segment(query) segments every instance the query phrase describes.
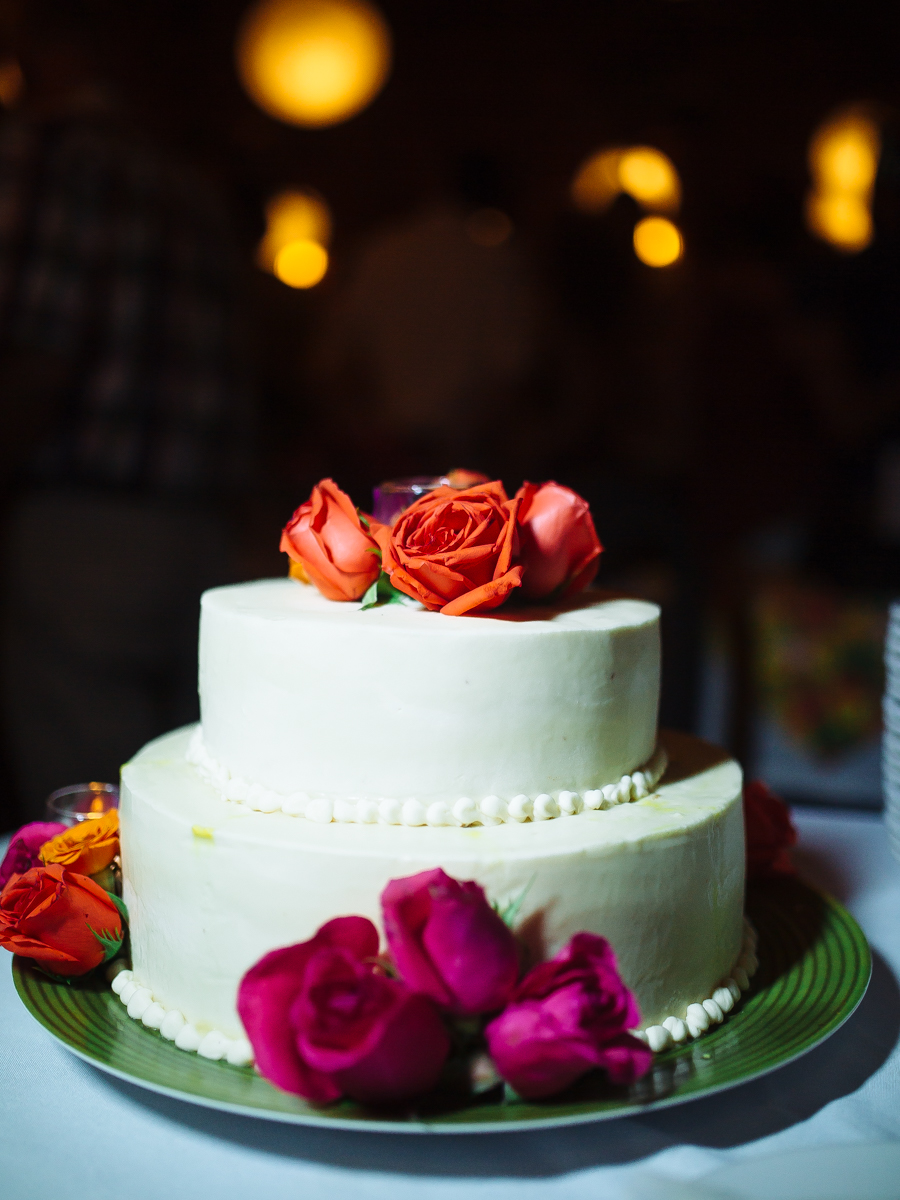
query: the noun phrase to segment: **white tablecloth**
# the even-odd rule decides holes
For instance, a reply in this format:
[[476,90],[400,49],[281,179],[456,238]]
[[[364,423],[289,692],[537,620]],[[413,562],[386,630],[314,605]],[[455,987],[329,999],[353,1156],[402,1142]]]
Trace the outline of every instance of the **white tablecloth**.
[[[14,992],[5,951],[0,966],[0,1194],[10,1200],[44,1200],[61,1195],[106,1200],[326,1198],[330,1200],[424,1200],[463,1196],[468,1200],[551,1200],[555,1197],[625,1200],[725,1196],[782,1196],[806,1196],[806,1189],[787,1181],[816,1172],[833,1181],[844,1168],[856,1182],[853,1192],[835,1184],[835,1196],[900,1198],[900,865],[889,853],[881,819],[870,815],[805,810],[795,813],[802,837],[797,857],[805,876],[841,899],[859,920],[872,945],[876,962],[869,992],[854,1017],[821,1048],[768,1076],[715,1097],[632,1118],[535,1133],[463,1135],[394,1135],[324,1131],[223,1114],[159,1096],[110,1078],[67,1052],[30,1018]],[[849,1147],[845,1150],[809,1153],[812,1147]],[[793,1150],[792,1158],[769,1157]]]

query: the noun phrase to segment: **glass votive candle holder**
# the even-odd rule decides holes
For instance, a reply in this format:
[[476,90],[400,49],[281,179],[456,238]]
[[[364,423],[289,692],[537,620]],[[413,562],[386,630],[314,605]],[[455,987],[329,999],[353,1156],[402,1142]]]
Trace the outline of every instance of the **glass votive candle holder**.
[[462,490],[480,483],[488,483],[488,476],[481,473],[462,469],[455,469],[442,476],[415,476],[386,481],[373,489],[373,517],[382,524],[393,525],[399,515],[417,499],[441,486],[448,486]]
[[448,485],[448,479],[444,476],[435,477],[417,476],[385,481],[373,489],[373,517],[384,525],[392,525],[400,514],[418,498],[438,487]]
[[119,787],[115,784],[100,782],[86,782],[67,786],[54,791],[49,797],[46,804],[47,816],[49,820],[57,821],[70,826],[87,820],[99,818],[112,809],[117,809],[119,805]]

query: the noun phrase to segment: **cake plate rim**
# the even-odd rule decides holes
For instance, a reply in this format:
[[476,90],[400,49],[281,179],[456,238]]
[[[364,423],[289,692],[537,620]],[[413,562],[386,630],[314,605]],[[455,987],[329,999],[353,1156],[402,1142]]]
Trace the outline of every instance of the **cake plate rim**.
[[[559,1128],[638,1115],[726,1092],[789,1065],[822,1044],[850,1019],[866,994],[873,968],[869,943],[855,918],[835,898],[795,878],[768,879],[765,888],[757,889],[757,901],[774,892],[816,904],[833,924],[822,923],[823,934],[786,970],[769,982],[755,982],[730,1018],[698,1039],[657,1056],[652,1074],[672,1068],[673,1081],[681,1064],[700,1057],[700,1064],[714,1060],[717,1041],[730,1030],[741,1037],[741,1022],[753,1032],[767,1021],[766,998],[777,1007],[786,997],[772,997],[794,975],[796,985],[815,963],[814,956],[830,943],[834,950],[839,928],[848,936],[859,959],[855,978],[841,980],[847,987],[831,1017],[797,1047],[781,1054],[770,1046],[766,1063],[692,1089],[678,1085],[656,1097],[640,1099],[642,1080],[623,1099],[564,1100],[567,1110],[553,1113],[554,1101],[487,1106],[476,1099],[464,1108],[437,1115],[400,1118],[368,1115],[350,1116],[303,1108],[296,1111],[236,1102],[207,1092],[185,1090],[122,1068],[78,1045],[60,1027],[60,1009],[46,1007],[48,999],[68,1000],[78,1023],[86,1028],[96,1016],[88,1001],[100,996],[109,1024],[117,1025],[128,1042],[138,1038],[153,1039],[156,1051],[171,1056],[171,1064],[197,1066],[200,1079],[217,1080],[212,1072],[223,1071],[271,1089],[278,1102],[304,1104],[298,1097],[286,1097],[251,1070],[201,1059],[163,1041],[158,1033],[129,1018],[108,985],[86,989],[84,984],[71,986],[49,978],[19,956],[13,958],[12,972],[17,993],[31,1016],[62,1046],[90,1065],[129,1084],[177,1100],[236,1115],[305,1126],[371,1133],[490,1134]],[[821,962],[811,977],[819,992],[812,997],[822,1002],[831,972]],[[774,948],[766,943],[760,929],[760,976]],[[539,1110],[532,1115],[512,1116],[512,1107]],[[480,1120],[465,1120],[466,1112],[482,1114]],[[810,995],[800,998],[809,1007]]]

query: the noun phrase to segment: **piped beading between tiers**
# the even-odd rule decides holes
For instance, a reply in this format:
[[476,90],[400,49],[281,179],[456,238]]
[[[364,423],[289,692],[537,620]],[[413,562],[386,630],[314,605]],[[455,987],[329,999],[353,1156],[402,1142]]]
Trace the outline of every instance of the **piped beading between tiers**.
[[563,789],[554,795],[542,793],[534,797],[521,794],[507,800],[494,794],[478,801],[463,796],[452,805],[438,800],[427,805],[414,798],[404,800],[389,798],[374,800],[334,799],[297,792],[286,796],[234,775],[208,752],[203,739],[202,726],[198,726],[191,737],[186,756],[203,780],[218,791],[222,798],[261,812],[279,811],[320,823],[341,822],[417,826],[491,826],[509,822],[541,821],[577,814],[585,810],[602,810],[649,796],[665,772],[668,760],[664,749],[658,745],[650,760],[639,769],[601,788],[577,792]]

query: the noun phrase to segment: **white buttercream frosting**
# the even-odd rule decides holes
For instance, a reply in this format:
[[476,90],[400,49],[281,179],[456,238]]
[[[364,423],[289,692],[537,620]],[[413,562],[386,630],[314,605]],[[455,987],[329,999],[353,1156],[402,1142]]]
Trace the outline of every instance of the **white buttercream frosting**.
[[[669,1016],[662,1021],[633,1032],[656,1053],[664,1051],[691,1038],[699,1037],[712,1026],[721,1023],[749,986],[749,977],[754,974],[758,966],[758,960],[756,955],[757,935],[751,923],[745,917],[741,953],[732,971],[707,998],[688,1005],[682,1017]],[[736,975],[740,975],[743,983],[738,982]]]
[[545,793],[530,797],[523,792],[507,800],[492,794],[479,801],[463,796],[453,803],[436,801],[427,806],[415,798],[337,799],[297,792],[285,796],[235,775],[211,755],[205,743],[202,726],[198,724],[192,733],[185,756],[205,782],[215,789],[223,799],[266,813],[280,811],[319,823],[344,822],[368,824],[452,826],[492,825],[508,822],[538,821],[576,815],[584,810],[603,810],[644,798],[651,794],[666,770],[668,760],[664,747],[658,745],[649,761],[639,769],[600,789],[587,789],[582,794],[562,788],[555,796]]
[[[395,604],[362,611],[358,605],[327,600],[314,588],[283,578],[214,589],[202,597],[199,654],[199,685],[206,767],[220,792],[261,812],[313,804],[316,821],[349,819],[328,814],[327,803],[411,802],[407,821],[428,825],[433,806],[443,803],[451,812],[461,799],[469,797],[479,811],[486,800],[549,795],[557,806],[564,791],[580,797],[610,784],[626,800],[624,779],[650,759],[655,747],[660,671],[659,608],[644,601],[590,591],[556,606],[505,606],[486,615],[453,617]],[[448,819],[438,807],[432,820]]]
[[[666,776],[648,797],[602,810],[589,808],[565,817],[439,827],[367,822],[299,820],[283,811],[267,813],[224,802],[185,759],[189,730],[151,742],[123,771],[120,815],[124,898],[131,914],[131,949],[136,976],[166,1009],[177,1009],[199,1030],[216,1029],[234,1039],[242,1034],[234,1000],[242,975],[269,950],[306,940],[335,915],[356,913],[381,924],[380,896],[388,881],[440,866],[456,879],[474,880],[503,906],[525,893],[519,924],[534,959],[551,957],[582,929],[606,937],[614,947],[624,981],[636,994],[646,1024],[658,1024],[671,1014],[684,1015],[687,1003],[710,998],[724,977],[739,977],[744,857],[740,767],[721,752],[684,735],[662,735],[671,761]],[[559,807],[557,798],[503,797],[510,813]]]

